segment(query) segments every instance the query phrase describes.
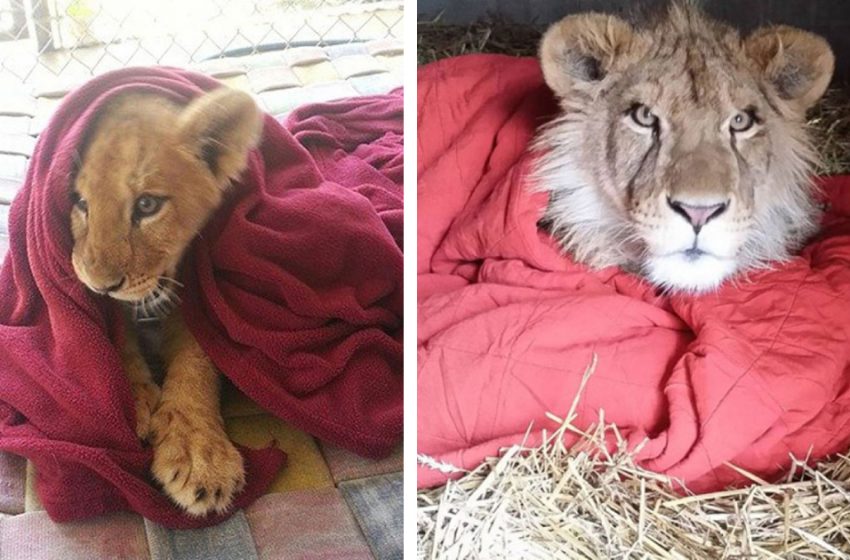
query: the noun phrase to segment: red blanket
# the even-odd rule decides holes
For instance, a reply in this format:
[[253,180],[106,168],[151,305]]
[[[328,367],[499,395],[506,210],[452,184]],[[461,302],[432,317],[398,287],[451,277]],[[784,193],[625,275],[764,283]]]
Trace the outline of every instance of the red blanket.
[[[709,491],[745,481],[726,462],[770,478],[789,465],[789,454],[816,459],[848,448],[850,437],[850,177],[823,181],[831,205],[821,234],[798,257],[772,270],[754,273],[709,295],[662,297],[641,279],[616,269],[590,270],[560,254],[550,238],[535,227],[546,202],[545,195],[528,192],[528,145],[537,127],[553,115],[557,106],[543,83],[537,61],[494,56],[472,56],[446,60],[420,69],[418,85],[418,140],[419,212],[418,274],[419,299],[418,452],[469,469],[508,444],[519,443],[533,421],[530,444],[539,444],[541,431],[557,427],[544,413],[566,414],[594,352],[599,362],[579,403],[577,425],[587,427],[603,408],[606,420],[616,423],[633,445],[649,440],[638,456],[643,467],[679,478],[693,491]],[[420,465],[419,486],[443,483],[446,475]]]
[[[401,335],[402,329],[402,117],[402,92],[311,106],[292,114],[286,127],[267,116],[263,140],[227,205],[208,226],[188,256],[183,305],[188,324],[215,364],[244,392],[274,414],[315,435],[365,455],[379,456],[390,451],[400,438],[402,423]],[[121,91],[157,91],[182,103],[221,84],[209,78],[176,69],[127,69],[102,76],[68,96],[40,137],[24,187],[12,205],[10,217],[11,250],[0,273],[0,448],[28,457],[36,465],[38,494],[51,517],[64,521],[130,508],[166,526],[185,528],[218,523],[222,518],[188,519],[152,485],[148,472],[152,453],[135,438],[133,398],[116,349],[123,336],[114,303],[91,293],[76,279],[70,263],[69,179],[82,136],[102,104]],[[245,452],[248,488],[236,499],[236,507],[244,506],[263,492],[284,460],[284,454],[272,448]]]

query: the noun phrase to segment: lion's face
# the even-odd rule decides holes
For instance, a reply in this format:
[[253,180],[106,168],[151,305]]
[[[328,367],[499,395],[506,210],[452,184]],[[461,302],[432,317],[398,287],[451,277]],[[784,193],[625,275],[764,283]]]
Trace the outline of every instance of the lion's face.
[[564,114],[542,133],[537,145],[547,153],[539,161],[538,180],[552,194],[544,219],[566,247],[582,260],[596,266],[621,265],[640,271],[659,286],[694,291],[715,287],[738,270],[782,258],[812,232],[817,216],[807,176],[812,155],[801,121],[806,109],[821,96],[832,73],[832,53],[822,38],[788,28],[761,29],[743,42],[732,28],[708,21],[692,9],[674,6],[665,20],[639,30],[614,17],[594,14],[567,18],[548,31],[541,48],[544,73],[550,86],[561,96]]
[[91,290],[133,304],[145,315],[157,315],[166,310],[172,297],[178,265],[189,244],[220,204],[231,178],[238,176],[246,165],[248,152],[257,142],[262,125],[261,115],[248,94],[221,89],[200,97],[185,108],[151,95],[124,95],[109,105],[97,121],[88,141],[71,192],[72,206],[70,220],[73,239],[72,264],[79,279]]

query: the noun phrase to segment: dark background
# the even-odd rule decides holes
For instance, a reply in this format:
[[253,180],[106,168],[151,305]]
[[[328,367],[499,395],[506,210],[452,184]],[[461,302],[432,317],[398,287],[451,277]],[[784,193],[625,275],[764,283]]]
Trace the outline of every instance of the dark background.
[[[775,23],[789,24],[820,34],[830,42],[837,56],[836,75],[844,81],[850,76],[850,0],[704,0],[701,4],[706,11],[713,16],[733,24],[745,33],[761,25]],[[632,9],[637,2],[617,0],[418,0],[419,20],[429,20],[439,17],[440,22],[465,24],[490,17],[497,17],[518,23],[535,24],[543,27],[569,14],[587,11],[597,11],[619,13]],[[639,3],[648,6],[666,3],[666,0],[650,0]]]

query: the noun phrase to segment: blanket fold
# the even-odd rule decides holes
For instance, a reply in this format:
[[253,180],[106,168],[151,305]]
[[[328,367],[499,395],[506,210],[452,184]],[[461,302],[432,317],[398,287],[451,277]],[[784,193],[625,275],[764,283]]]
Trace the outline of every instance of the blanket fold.
[[[830,204],[821,234],[797,257],[770,270],[752,272],[710,294],[663,296],[641,279],[617,269],[591,270],[561,254],[550,237],[536,228],[547,198],[529,189],[529,144],[537,128],[557,113],[557,105],[543,82],[537,60],[476,54],[442,61],[420,69],[418,81],[419,162],[418,329],[418,452],[463,468],[473,468],[504,446],[522,442],[531,423],[528,446],[540,443],[542,431],[557,427],[545,414],[565,415],[575,397],[582,374],[596,353],[599,363],[581,399],[576,422],[581,428],[599,420],[599,411],[618,426],[632,447],[648,440],[637,456],[642,466],[678,478],[694,491],[710,491],[747,481],[726,462],[766,477],[777,476],[789,463],[789,454],[814,460],[845,449],[850,443],[850,226],[850,177],[822,179],[823,194]],[[418,469],[420,487],[443,483],[447,475],[423,465]]]
[[[285,125],[266,115],[262,142],[228,200],[189,251],[183,269],[182,311],[191,330],[214,363],[235,385],[270,412],[304,430],[360,454],[377,457],[390,452],[400,439],[402,426],[401,338],[402,328],[402,92],[313,105],[294,112]],[[67,521],[128,508],[170,528],[190,528],[220,523],[222,516],[193,519],[184,515],[152,485],[148,472],[152,453],[135,438],[133,398],[116,349],[124,337],[116,303],[88,292],[75,276],[70,262],[69,189],[79,151],[98,111],[118,93],[133,91],[157,92],[181,103],[222,85],[211,78],[172,68],[133,68],[102,75],[67,96],[40,137],[25,182],[10,211],[10,251],[0,271],[0,448],[27,457],[35,464],[39,497],[53,519]],[[271,447],[259,450],[241,449],[247,462],[247,487],[237,498],[233,512],[261,495],[285,460],[284,452]]]

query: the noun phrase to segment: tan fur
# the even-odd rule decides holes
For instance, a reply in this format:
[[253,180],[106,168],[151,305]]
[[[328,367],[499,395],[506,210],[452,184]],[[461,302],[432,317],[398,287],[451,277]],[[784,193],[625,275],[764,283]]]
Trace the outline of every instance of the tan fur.
[[[737,272],[785,259],[811,235],[819,219],[809,172],[815,155],[803,123],[805,111],[823,95],[832,75],[834,59],[827,42],[812,34],[785,26],[762,28],[743,40],[733,28],[707,18],[690,3],[676,2],[657,19],[635,23],[602,13],[570,16],[552,26],[543,37],[539,54],[545,79],[559,98],[564,113],[540,132],[535,146],[541,153],[534,171],[537,187],[550,193],[550,204],[542,219],[567,251],[594,267],[617,265],[639,272],[663,287],[695,291],[710,289]],[[702,227],[692,223],[682,209],[718,208]],[[656,119],[655,127],[642,126],[633,118],[637,107],[646,107]],[[755,116],[754,127],[734,133],[731,120],[742,114]]]
[[[126,94],[113,101],[99,117],[87,139],[81,165],[73,185],[75,205],[70,216],[74,246],[71,259],[78,278],[92,290],[124,302],[129,311],[126,342],[121,354],[136,401],[137,435],[151,442],[154,452],[152,472],[172,500],[193,516],[226,510],[244,483],[243,460],[225,434],[219,407],[219,382],[217,372],[173,307],[180,263],[190,243],[220,205],[231,179],[237,177],[246,166],[248,153],[257,144],[262,127],[262,116],[249,95],[223,88],[202,96],[184,108],[155,95]],[[165,340],[162,350],[166,373],[161,391],[154,381],[139,346],[136,323],[131,316],[164,320]],[[138,204],[141,196],[163,197],[157,213],[139,217]]]

